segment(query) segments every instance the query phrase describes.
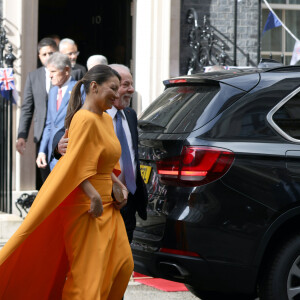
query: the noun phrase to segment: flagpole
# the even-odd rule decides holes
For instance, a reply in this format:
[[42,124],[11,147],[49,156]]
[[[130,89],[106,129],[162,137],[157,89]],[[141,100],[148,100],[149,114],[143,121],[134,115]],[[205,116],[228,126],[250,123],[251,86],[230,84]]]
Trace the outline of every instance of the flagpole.
[[258,37],[257,54],[257,66],[260,62],[261,48],[261,0],[258,0]]
[[9,173],[9,185],[8,189],[9,193],[8,197],[9,201],[9,205],[8,205],[7,209],[10,214],[12,213],[12,172],[13,164],[12,166],[13,152],[13,105],[12,94],[12,90],[10,90],[9,93],[9,97],[10,113],[9,122],[10,120],[9,137]]
[[268,8],[276,17],[280,22],[281,24],[288,33],[297,41],[299,41],[299,40],[286,26],[280,19],[273,10],[267,1],[268,0],[263,0],[265,4]]
[[233,51],[234,49],[233,65],[236,66],[237,66],[237,4],[238,6],[237,0],[235,0],[234,5],[234,47]]

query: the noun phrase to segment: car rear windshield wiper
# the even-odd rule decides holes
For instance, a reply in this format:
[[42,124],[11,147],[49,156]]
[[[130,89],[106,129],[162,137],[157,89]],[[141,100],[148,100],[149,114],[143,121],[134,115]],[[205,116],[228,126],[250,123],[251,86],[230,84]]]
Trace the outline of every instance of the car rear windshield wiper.
[[153,127],[165,129],[166,127],[152,122],[150,121],[140,120],[138,121],[138,125],[140,128],[149,127]]

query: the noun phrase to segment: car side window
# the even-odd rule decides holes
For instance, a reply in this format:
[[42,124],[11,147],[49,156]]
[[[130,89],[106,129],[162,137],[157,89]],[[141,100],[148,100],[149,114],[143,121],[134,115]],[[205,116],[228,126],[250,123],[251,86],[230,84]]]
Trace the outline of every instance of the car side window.
[[275,112],[273,116],[273,120],[279,128],[292,138],[300,140],[300,93],[298,93],[283,105]]

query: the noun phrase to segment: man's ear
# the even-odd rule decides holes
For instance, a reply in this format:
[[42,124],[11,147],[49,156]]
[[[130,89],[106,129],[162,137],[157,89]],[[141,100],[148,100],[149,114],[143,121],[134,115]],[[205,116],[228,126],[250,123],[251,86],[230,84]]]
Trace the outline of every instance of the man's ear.
[[66,66],[65,69],[67,75],[69,76],[71,73],[71,68],[68,66]]

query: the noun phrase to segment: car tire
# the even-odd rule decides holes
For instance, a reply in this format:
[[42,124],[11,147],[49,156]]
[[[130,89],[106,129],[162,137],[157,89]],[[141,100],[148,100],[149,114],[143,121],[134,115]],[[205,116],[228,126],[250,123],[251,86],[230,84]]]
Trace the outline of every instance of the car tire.
[[300,235],[293,235],[284,243],[278,249],[275,254],[271,257],[262,277],[262,279],[259,285],[259,290],[260,300],[289,300],[300,299]]
[[198,297],[202,300],[242,300],[240,299],[247,300],[253,300],[256,298],[253,296],[237,294],[228,294],[216,292],[205,291],[197,289],[197,288],[186,284],[186,286],[190,292],[194,295]]

